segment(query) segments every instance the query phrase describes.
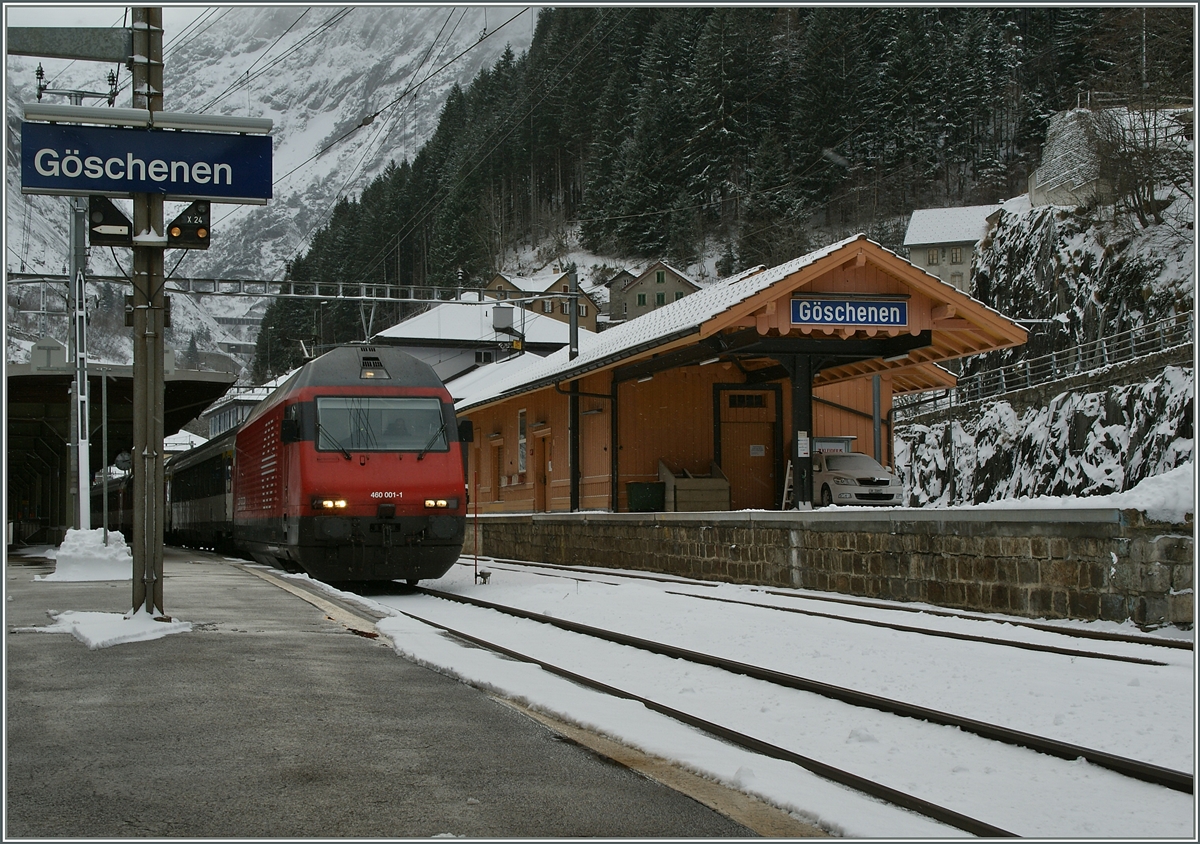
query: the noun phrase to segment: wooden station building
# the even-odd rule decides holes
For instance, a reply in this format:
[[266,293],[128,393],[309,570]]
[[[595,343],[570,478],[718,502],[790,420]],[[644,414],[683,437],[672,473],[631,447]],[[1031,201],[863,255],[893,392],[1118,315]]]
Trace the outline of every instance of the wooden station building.
[[[881,420],[888,420],[895,395],[953,387],[956,378],[940,362],[1024,344],[1027,332],[1014,322],[860,234],[779,266],[752,269],[587,339],[572,359],[569,348],[533,362],[493,364],[448,385],[456,400],[459,417],[474,423],[467,478],[473,508],[482,513],[629,509],[628,485],[659,481],[662,476],[727,478],[730,509],[778,509],[782,505],[788,462],[796,469],[793,501],[802,507],[812,500],[811,437],[855,437],[853,450],[871,454]],[[893,462],[890,429],[876,456],[885,466]]]

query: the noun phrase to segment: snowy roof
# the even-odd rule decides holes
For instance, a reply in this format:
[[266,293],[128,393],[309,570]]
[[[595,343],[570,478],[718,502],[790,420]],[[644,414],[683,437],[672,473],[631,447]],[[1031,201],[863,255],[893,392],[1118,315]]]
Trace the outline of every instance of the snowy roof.
[[665,261],[660,260],[652,263],[642,271],[632,278],[627,280],[624,284],[622,289],[627,290],[635,284],[648,276],[651,271],[658,267],[662,267],[692,286],[698,289],[702,286],[697,282],[687,273],[671,265]]
[[496,399],[508,393],[524,392],[563,378],[566,372],[582,374],[677,338],[698,333],[702,324],[740,302],[748,299],[786,277],[863,237],[856,235],[769,270],[757,267],[719,281],[699,291],[609,329],[596,336],[597,342],[585,351],[581,342],[579,358],[570,361],[567,349],[562,349],[542,359],[539,363],[503,379],[494,379],[479,385],[479,389],[463,397],[458,406],[459,411]]
[[[424,312],[379,332],[375,336],[378,340],[391,339],[441,341],[453,341],[463,343],[494,343],[510,341],[512,336],[496,332],[493,327],[493,310],[498,305],[505,308],[505,301],[485,298],[482,303],[473,297],[465,297],[457,301],[441,303]],[[513,327],[525,334],[526,343],[556,344],[565,345],[569,343],[569,323],[512,305],[506,305],[513,309]],[[579,331],[581,336],[594,333],[580,326]]]
[[174,434],[164,437],[163,444],[164,451],[170,453],[186,451],[192,448],[203,444],[207,442],[207,438],[182,430]]
[[525,277],[502,274],[497,274],[510,284],[525,293],[540,293],[544,291],[560,277],[562,273],[556,273],[552,276],[545,276]]
[[[465,389],[456,406],[460,412],[509,396],[531,391],[613,365],[700,332],[704,324],[778,283],[856,242],[866,243],[910,267],[918,274],[927,293],[951,304],[970,304],[986,339],[977,347],[979,351],[1005,347],[1025,340],[1025,332],[997,311],[929,274],[860,233],[770,269],[759,266],[709,285],[696,292],[631,320],[616,325],[597,335],[588,349],[581,343],[579,357],[569,360],[567,348],[562,349],[509,376],[485,380],[468,393]],[[948,358],[968,353],[956,346],[958,352],[938,351]],[[926,362],[912,369],[926,368],[936,373]],[[964,332],[959,335],[959,342],[967,336]]]
[[490,381],[508,378],[543,359],[535,354],[520,354],[497,362],[476,367],[449,381],[445,385],[456,403],[463,397],[474,394]]
[[956,208],[923,209],[914,211],[910,219],[904,242],[904,246],[950,243],[975,243],[983,238],[988,229],[987,217],[999,209],[1000,205],[981,205]]
[[207,417],[212,415],[216,410],[234,402],[258,402],[264,399],[296,372],[297,368],[268,381],[261,385],[250,387],[232,387],[219,399],[203,411],[202,416]]

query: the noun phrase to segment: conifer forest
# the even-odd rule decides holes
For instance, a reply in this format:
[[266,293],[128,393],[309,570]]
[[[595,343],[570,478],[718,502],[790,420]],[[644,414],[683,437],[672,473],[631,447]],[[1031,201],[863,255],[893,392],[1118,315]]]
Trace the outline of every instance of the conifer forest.
[[[684,267],[705,255],[719,255],[719,274],[790,259],[858,230],[897,250],[913,208],[994,203],[1025,191],[1051,115],[1103,97],[1121,103],[1190,101],[1193,85],[1193,11],[1190,6],[1081,7],[638,7],[542,9],[528,53],[509,52],[466,87],[451,90],[434,136],[412,159],[395,161],[356,198],[342,200],[305,252],[288,265],[288,280],[301,287],[334,282],[424,285],[483,284],[520,250],[551,247],[573,232],[584,249],[633,261],[662,258]],[[265,379],[297,365],[303,350],[287,340],[298,324],[313,326],[316,303],[277,299],[263,323],[254,374]],[[358,305],[327,305],[318,318],[324,343],[364,338]]]

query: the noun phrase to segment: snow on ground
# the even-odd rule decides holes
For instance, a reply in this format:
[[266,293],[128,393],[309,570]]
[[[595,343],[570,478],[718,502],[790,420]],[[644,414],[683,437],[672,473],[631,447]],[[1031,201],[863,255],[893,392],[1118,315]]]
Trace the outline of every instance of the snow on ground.
[[[531,637],[528,625],[505,616],[410,594],[371,598],[343,595],[389,614],[376,625],[405,658],[676,763],[698,774],[776,804],[838,834],[856,837],[955,837],[963,833],[877,802],[793,766],[744,751],[660,716],[639,704],[603,696],[532,666],[459,644],[412,616],[424,617],[741,730],[866,776],[878,771],[887,783],[926,799],[944,799],[965,812],[1026,836],[1184,836],[1192,833],[1192,797],[1130,780],[1079,762],[1043,759],[1042,773],[1053,777],[1052,787],[1029,777],[1022,750],[827,700],[674,660],[594,643],[563,631],[544,628]],[[1122,644],[1124,654],[1160,658],[1167,666],[1142,666],[923,636],[666,594],[683,589],[713,597],[797,606],[797,601],[768,597],[754,587],[731,584],[701,587],[641,582],[585,582],[541,577],[487,560],[490,584],[476,586],[468,557],[430,587],[541,612],[913,703],[1188,771],[1193,760],[1193,653]],[[903,622],[1031,642],[1053,641],[1054,634],[986,622],[908,617]],[[1090,641],[1079,649],[1105,650]]]
[[[1056,837],[1190,838],[1196,833],[1193,797],[1130,780],[1079,761],[1045,760],[1052,783],[1041,783],[1027,773],[1025,751],[901,719],[667,659],[596,645],[564,631],[546,630],[535,636],[511,618],[409,593],[365,598],[320,587],[383,612],[377,627],[400,655],[474,685],[668,760],[712,780],[763,799],[841,836],[875,838],[962,838],[962,832],[829,782],[798,767],[736,748],[634,703],[593,692],[536,667],[458,643],[414,616],[426,616],[622,687],[867,775],[877,772],[893,786],[929,799],[941,798],[969,813],[1022,835]],[[430,585],[662,641],[983,720],[1188,772],[1195,768],[1195,681],[1193,652],[1089,641],[1077,648],[1152,657],[1167,664],[1152,666],[1072,657],[914,634],[667,594],[671,590],[794,607],[806,593],[783,599],[749,585],[621,582],[617,571],[593,581],[540,577],[490,560],[491,582],[476,585],[470,557]],[[1191,465],[1146,481],[1125,493],[1079,500],[1033,499],[977,507],[1117,507],[1176,522],[1194,511]],[[140,610],[122,614],[51,610],[52,625],[28,630],[70,633],[91,650],[191,631],[190,622],[156,620]],[[56,572],[38,580],[128,579],[132,562],[118,533],[105,548],[100,529],[70,532],[56,554]],[[1056,634],[984,621],[905,614],[904,623],[1043,644]],[[896,615],[886,608],[837,608],[837,612],[872,617]]]
[[[103,527],[92,530],[68,530],[63,543],[56,549],[47,548],[27,549],[26,554],[35,553],[55,560],[55,572],[44,576],[35,576],[34,581],[51,582],[132,580],[132,555],[121,533],[110,530],[106,546]],[[44,627],[17,628],[15,632],[69,633],[92,650],[120,644],[157,639],[173,633],[190,632],[192,623],[175,620],[159,620],[140,608],[124,614],[115,613],[66,611],[48,611],[54,623]]]
[[132,579],[132,553],[120,532],[108,531],[108,545],[104,544],[104,528],[97,528],[92,530],[68,530],[64,542],[52,553],[56,563],[54,572],[44,576],[36,576],[34,580],[66,582],[76,581],[127,580]]
[[943,509],[955,510],[1112,508],[1143,511],[1150,520],[1183,524],[1190,515],[1194,521],[1195,501],[1194,463],[1189,462],[1164,473],[1146,478],[1130,490],[1114,494],[1082,497],[1069,496],[1059,497],[1047,496],[1007,499],[973,505],[954,506]]
[[158,619],[140,608],[124,614],[112,613],[68,611],[48,612],[54,623],[44,627],[14,628],[14,632],[68,633],[92,650],[123,644],[158,639],[174,633],[191,632],[192,623],[171,619]]

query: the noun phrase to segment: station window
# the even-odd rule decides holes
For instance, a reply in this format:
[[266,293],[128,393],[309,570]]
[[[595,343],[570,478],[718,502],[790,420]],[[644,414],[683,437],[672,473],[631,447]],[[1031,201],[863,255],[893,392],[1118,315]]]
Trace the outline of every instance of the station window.
[[523,474],[526,472],[527,449],[527,439],[526,410],[521,408],[518,412],[517,439],[518,473]]
[[549,314],[553,312],[553,301],[548,299],[542,301],[542,309],[543,313]]
[[587,318],[588,314],[588,306],[585,304],[580,304],[578,307],[578,316]]
[[685,294],[683,291],[676,291],[673,298],[677,301],[683,298]]
[[961,247],[952,247],[950,250],[950,264],[962,264],[962,251]]
[[955,287],[961,290],[964,290],[964,277],[962,272],[956,272],[950,274],[950,283]]
[[656,305],[660,306],[665,304],[665,292],[657,292],[656,295]]
[[494,362],[494,351],[475,351],[475,362],[478,364],[485,364]]
[[931,266],[939,264],[938,257],[939,259],[938,249],[934,248],[928,250],[927,257],[927,264]]
[[765,394],[761,393],[752,393],[748,394],[732,393],[729,396],[729,408],[765,408]]
[[637,305],[642,307],[646,306],[647,302],[647,295],[644,293],[637,293]]
[[657,270],[656,273],[656,283],[661,284],[665,283],[665,270]]
[[569,302],[563,301],[560,306],[560,310],[561,314],[569,316]]

